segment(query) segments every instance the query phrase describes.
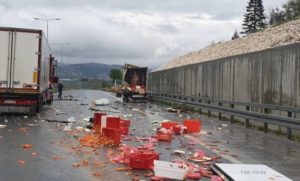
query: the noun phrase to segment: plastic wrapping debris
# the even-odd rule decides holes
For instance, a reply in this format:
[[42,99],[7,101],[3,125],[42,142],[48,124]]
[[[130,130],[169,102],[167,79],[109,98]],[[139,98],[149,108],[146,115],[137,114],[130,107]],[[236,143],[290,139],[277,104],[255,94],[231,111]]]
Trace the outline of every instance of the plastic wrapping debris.
[[71,131],[72,129],[71,130],[72,124],[73,123],[68,123],[64,128],[63,130],[66,131]]
[[76,130],[81,131],[85,130],[84,129],[84,127],[78,126],[77,125]]
[[220,126],[227,127],[229,126],[227,124],[223,124]]
[[7,125],[0,124],[0,129],[3,128],[7,127],[5,126]]
[[178,109],[174,109],[176,108],[168,107],[170,108],[165,108],[166,111],[174,113],[180,112],[180,110]]
[[72,123],[76,122],[75,117],[70,117],[66,120],[70,123]]
[[92,118],[88,117],[86,118],[84,118],[83,121],[90,122],[90,119]]
[[103,98],[102,99],[96,100],[95,101],[95,105],[98,106],[104,106],[109,104],[110,103],[109,99]]
[[179,150],[174,150],[174,153],[178,154],[185,155],[185,151]]
[[86,128],[84,128],[84,131],[88,133],[92,132],[91,131],[90,129]]

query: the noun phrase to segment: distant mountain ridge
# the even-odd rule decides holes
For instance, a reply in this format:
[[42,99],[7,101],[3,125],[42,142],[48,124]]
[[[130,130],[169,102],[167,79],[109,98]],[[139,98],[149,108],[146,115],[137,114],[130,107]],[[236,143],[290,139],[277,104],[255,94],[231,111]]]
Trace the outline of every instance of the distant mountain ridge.
[[111,69],[122,69],[122,65],[113,65],[94,63],[80,63],[78,64],[58,64],[58,66],[57,73],[60,79],[80,79],[84,78],[93,79],[101,79],[108,80],[109,78],[109,74]]

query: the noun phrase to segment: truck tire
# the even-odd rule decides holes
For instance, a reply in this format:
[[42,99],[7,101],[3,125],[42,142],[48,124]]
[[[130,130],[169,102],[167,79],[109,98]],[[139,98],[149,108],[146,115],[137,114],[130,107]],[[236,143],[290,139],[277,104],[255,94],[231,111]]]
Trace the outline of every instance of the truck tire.
[[122,93],[118,92],[116,92],[116,97],[122,97]]
[[128,103],[129,101],[129,100],[128,96],[124,96],[123,94],[123,102]]

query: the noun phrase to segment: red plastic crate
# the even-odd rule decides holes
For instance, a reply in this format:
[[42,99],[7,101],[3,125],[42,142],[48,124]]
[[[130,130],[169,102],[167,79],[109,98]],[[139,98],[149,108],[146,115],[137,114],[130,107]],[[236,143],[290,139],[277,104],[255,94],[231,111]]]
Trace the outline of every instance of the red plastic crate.
[[142,153],[135,153],[131,155],[129,162],[129,167],[133,168],[134,169],[146,169],[153,170],[154,164],[154,160],[159,160],[159,154],[155,152],[146,152]]
[[121,141],[121,131],[119,129],[107,128],[103,128],[102,131],[102,135],[108,138],[112,139],[115,145],[119,145]]
[[100,132],[101,130],[101,118],[103,115],[107,115],[105,114],[107,113],[98,112],[94,113],[94,117],[93,128],[96,132]]
[[176,125],[180,125],[178,123],[174,122],[170,122],[172,121],[168,122],[163,122],[161,123],[161,127],[165,128],[166,129],[171,129],[175,127]]
[[180,134],[181,130],[181,126],[179,125],[177,125],[173,127],[173,130],[176,135]]
[[129,128],[127,127],[120,127],[120,131],[122,135],[128,135],[129,131]]
[[157,139],[161,141],[171,141],[172,139],[172,134],[168,133],[163,133],[159,132],[158,134],[157,132]]
[[120,117],[108,116],[107,115],[106,122],[106,128],[110,128],[119,129],[120,127]]
[[189,133],[193,133],[200,132],[201,128],[201,121],[199,120],[184,120],[183,124],[187,127],[187,132]]
[[120,122],[120,127],[130,127],[130,120],[125,120],[121,119]]

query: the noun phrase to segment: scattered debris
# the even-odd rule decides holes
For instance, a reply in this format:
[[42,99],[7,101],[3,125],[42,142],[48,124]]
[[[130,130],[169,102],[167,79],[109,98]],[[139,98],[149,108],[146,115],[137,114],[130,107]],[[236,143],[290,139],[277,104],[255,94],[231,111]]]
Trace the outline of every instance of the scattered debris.
[[155,176],[157,176],[171,179],[184,180],[185,177],[188,171],[188,166],[183,164],[173,163],[164,161],[156,160],[154,162],[154,170]]
[[87,103],[81,103],[79,104],[83,106],[88,105]]
[[28,124],[28,126],[35,127],[39,126],[40,125],[34,124]]
[[81,131],[85,130],[84,129],[84,127],[78,126],[77,125],[76,130]]
[[50,119],[45,119],[45,121],[50,122],[64,123],[71,123],[68,121],[64,120]]
[[174,153],[178,154],[185,155],[185,151],[179,150],[174,150]]
[[126,167],[121,167],[114,169],[117,171],[128,171],[132,170],[132,168]]
[[170,108],[165,108],[166,111],[173,113],[177,113],[182,112],[178,109],[174,109],[176,108],[168,107]]
[[75,117],[71,117],[66,120],[70,123],[72,123],[76,122]]
[[96,106],[104,106],[109,104],[110,103],[109,99],[103,98],[102,99],[96,100],[94,102]]
[[22,147],[24,149],[29,149],[33,147],[33,145],[29,144],[23,144]]
[[71,126],[72,128],[72,123],[68,123],[64,128],[63,130],[66,131],[71,131],[72,130]]
[[66,158],[67,157],[57,156],[56,155],[51,157],[53,158],[51,159],[56,160],[65,160]]
[[92,173],[92,175],[96,177],[100,177],[102,174],[97,172],[96,173]]
[[18,160],[18,164],[21,165],[23,165],[27,162],[23,160],[22,160]]
[[85,118],[84,117],[83,121],[90,122],[91,118],[89,117]]
[[102,112],[106,112],[117,113],[121,113],[121,111],[114,110],[108,109],[104,110],[106,109],[99,109],[95,107],[94,108],[93,106],[88,109],[92,111]]
[[79,168],[81,165],[78,163],[74,163],[72,166],[75,168]]
[[0,127],[1,129],[6,127],[6,125],[4,125],[0,124]]

